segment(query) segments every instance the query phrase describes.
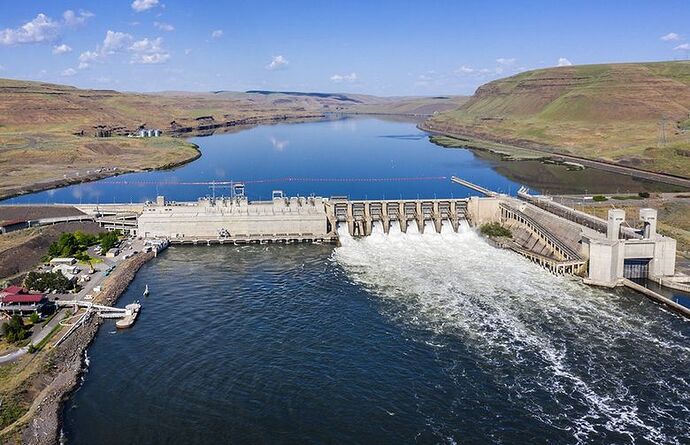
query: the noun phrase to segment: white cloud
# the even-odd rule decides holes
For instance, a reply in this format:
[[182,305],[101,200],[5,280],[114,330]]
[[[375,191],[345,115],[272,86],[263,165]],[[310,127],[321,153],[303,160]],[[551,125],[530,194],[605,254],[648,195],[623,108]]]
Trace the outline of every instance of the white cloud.
[[660,37],[660,40],[665,41],[676,41],[680,40],[680,35],[674,32],[670,32],[670,33]]
[[131,63],[140,64],[157,64],[164,63],[170,58],[170,54],[166,53],[154,53],[150,54],[134,54],[131,60]]
[[500,65],[507,65],[505,66],[511,65],[515,63],[517,59],[515,58],[499,58],[495,61]]
[[273,56],[271,61],[267,66],[266,64],[266,69],[271,70],[277,70],[286,68],[289,63],[289,62],[284,56],[280,55],[276,56]]
[[456,70],[455,71],[456,74],[470,74],[475,72],[476,71],[474,68],[463,65]]
[[89,67],[91,63],[99,59],[100,56],[99,53],[92,51],[87,51],[81,53],[78,59],[80,63],[78,67],[80,69],[84,69]]
[[131,63],[145,64],[157,64],[166,62],[170,58],[170,54],[165,51],[162,46],[163,42],[163,38],[159,37],[155,39],[151,39],[145,38],[135,42],[128,49],[134,53],[131,60]]
[[108,30],[105,37],[101,51],[104,54],[112,54],[125,48],[133,39],[131,35],[126,33]]
[[7,28],[0,31],[0,45],[11,45],[27,43],[38,43],[52,40],[58,36],[60,24],[54,21],[43,13],[40,13],[32,20],[24,24],[17,28]]
[[677,50],[690,51],[690,45],[689,43],[685,43],[675,47],[674,50]]
[[77,72],[76,70],[72,68],[68,68],[61,72],[61,76],[68,77],[70,77],[76,74]]
[[223,36],[224,33],[223,30],[215,30],[211,33],[211,37],[215,39],[218,39]]
[[80,10],[78,14],[71,10],[66,10],[63,14],[63,21],[66,26],[77,26],[85,24],[88,19],[94,16],[94,14],[88,11]]
[[55,45],[52,50],[53,55],[54,54],[63,54],[68,53],[72,51],[72,48],[67,45],[63,43],[64,44],[59,45]]
[[154,24],[155,27],[160,30],[170,32],[174,31],[175,29],[173,25],[166,23],[155,21]]
[[131,4],[132,9],[137,12],[142,12],[155,7],[159,4],[159,0],[134,0]]
[[353,73],[343,75],[339,74],[335,74],[330,77],[330,81],[337,83],[347,82],[351,83],[356,81],[358,78],[357,74],[355,72],[351,72]]
[[102,44],[93,51],[87,51],[80,54],[78,68],[83,69],[88,68],[93,62],[102,61],[112,54],[119,53],[132,53],[130,63],[137,64],[156,64],[166,62],[171,56],[163,47],[163,39],[160,37],[153,39],[146,38],[135,41],[132,35],[126,33],[108,30]]
[[571,66],[572,64],[572,62],[566,58],[564,57],[562,57],[558,59],[558,61],[557,66],[562,67],[567,66]]
[[135,42],[128,48],[132,51],[137,52],[156,52],[161,51],[162,40],[163,39],[159,37],[155,39],[151,39],[145,38],[141,40]]
[[66,10],[63,14],[63,21],[56,21],[41,12],[32,20],[23,24],[17,28],[6,28],[0,31],[0,45],[11,45],[29,43],[33,43],[50,42],[59,37],[61,29],[67,26],[76,26],[85,23],[93,14],[87,11],[79,11],[78,14],[71,10]]

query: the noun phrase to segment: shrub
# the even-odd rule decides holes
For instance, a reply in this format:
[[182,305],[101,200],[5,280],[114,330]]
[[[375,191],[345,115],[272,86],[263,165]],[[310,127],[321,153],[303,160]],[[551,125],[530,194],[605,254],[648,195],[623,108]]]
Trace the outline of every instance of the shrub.
[[491,223],[485,223],[480,226],[480,231],[482,235],[492,237],[511,237],[512,235],[511,231],[497,222]]
[[40,322],[40,316],[38,315],[39,314],[35,312],[31,314],[29,318],[32,324],[36,324]]
[[606,196],[602,195],[594,195],[592,199],[596,202],[603,202],[608,200],[608,198]]
[[650,197],[650,193],[646,192],[639,192],[638,195],[641,198],[645,198],[645,199]]

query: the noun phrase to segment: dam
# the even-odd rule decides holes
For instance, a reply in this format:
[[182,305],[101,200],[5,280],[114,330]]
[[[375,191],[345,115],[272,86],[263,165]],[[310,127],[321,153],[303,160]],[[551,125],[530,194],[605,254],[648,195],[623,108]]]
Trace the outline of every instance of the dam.
[[460,221],[470,218],[470,208],[476,219],[494,213],[498,208],[494,199],[476,197],[457,199],[377,200],[349,200],[343,197],[284,197],[282,192],[276,191],[271,201],[249,201],[245,196],[220,197],[204,197],[195,202],[179,202],[167,201],[164,196],[159,196],[154,203],[125,205],[78,206],[82,210],[98,216],[100,224],[110,229],[117,229],[146,238],[166,238],[176,244],[216,243],[285,242],[320,242],[335,243],[338,239],[337,227],[341,224],[346,225],[351,236],[370,236],[375,222],[381,224],[385,233],[389,232],[392,225],[397,224],[401,232],[405,233],[412,224],[419,233],[425,232],[428,221],[436,232],[440,234],[444,221],[457,231]]
[[676,240],[656,232],[656,209],[642,209],[639,222],[627,222],[623,210],[610,209],[608,222],[554,202],[548,196],[532,195],[523,187],[515,197],[497,193],[454,176],[451,181],[485,195],[462,198],[366,200],[349,199],[345,196],[325,197],[286,197],[282,191],[274,190],[270,201],[251,201],[244,194],[244,184],[238,183],[233,186],[229,197],[207,196],[191,202],[168,201],[163,195],[143,204],[78,205],[79,209],[92,216],[105,228],[116,229],[141,237],[165,239],[174,244],[200,244],[297,243],[339,243],[339,233],[345,233],[354,238],[372,236],[376,225],[387,235],[393,230],[402,233],[442,233],[444,226],[456,233],[462,221],[473,228],[488,223],[500,223],[511,231],[511,237],[488,240],[494,247],[511,250],[555,274],[582,276],[588,284],[610,287],[626,284],[624,280],[649,279],[659,282],[672,282],[675,276]]

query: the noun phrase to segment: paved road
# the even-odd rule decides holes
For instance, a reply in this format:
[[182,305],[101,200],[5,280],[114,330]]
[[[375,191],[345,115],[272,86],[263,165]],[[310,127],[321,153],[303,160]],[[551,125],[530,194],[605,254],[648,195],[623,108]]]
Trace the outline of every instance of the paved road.
[[[82,284],[82,290],[76,294],[64,294],[52,296],[63,300],[70,299],[83,300],[88,295],[97,296],[93,289],[102,284],[106,277],[104,273],[108,268],[118,265],[124,261],[126,255],[135,251],[139,252],[143,252],[144,240],[130,240],[128,239],[122,242],[120,255],[114,258],[99,257],[95,252],[92,246],[88,251],[90,256],[101,258],[103,262],[94,265],[95,273],[90,275],[91,279]],[[30,344],[37,344],[44,339],[63,318],[65,309],[59,309],[57,314],[46,324],[39,330],[33,333],[30,340]],[[28,347],[24,347],[0,357],[0,364],[10,363],[17,360],[28,352]]]

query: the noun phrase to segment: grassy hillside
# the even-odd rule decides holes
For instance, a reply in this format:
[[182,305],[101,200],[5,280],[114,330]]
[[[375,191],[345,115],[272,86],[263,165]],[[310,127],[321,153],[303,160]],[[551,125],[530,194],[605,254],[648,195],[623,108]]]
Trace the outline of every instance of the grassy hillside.
[[[173,129],[205,129],[220,126],[224,128],[267,122],[309,119],[331,112],[380,112],[386,110],[394,114],[432,113],[438,110],[455,108],[461,103],[455,98],[380,98],[364,95],[254,91],[245,93],[220,91],[204,93],[170,92],[154,94],[122,93],[110,90],[85,90],[68,86],[26,81],[0,79],[0,198],[19,193],[97,178],[121,172],[165,167],[189,161],[199,155],[198,150],[180,138],[169,137]],[[141,126],[163,129],[166,137],[152,139],[127,138],[123,136]],[[96,125],[114,129],[120,136],[105,138],[95,138]]]
[[[571,66],[530,71],[488,83],[480,87],[472,98],[456,110],[440,113],[424,123],[428,128],[442,132],[524,147],[572,154],[597,159],[603,159],[645,169],[690,176],[690,61]],[[662,121],[666,140],[659,143]]]

